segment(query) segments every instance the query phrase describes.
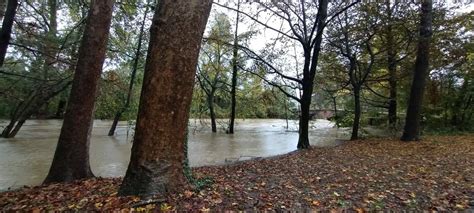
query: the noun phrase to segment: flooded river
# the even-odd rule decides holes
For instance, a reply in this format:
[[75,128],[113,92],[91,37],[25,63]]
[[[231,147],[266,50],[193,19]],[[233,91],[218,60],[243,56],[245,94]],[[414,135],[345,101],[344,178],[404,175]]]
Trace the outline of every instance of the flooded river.
[[[298,137],[297,130],[297,121],[289,121],[289,128],[286,129],[286,120],[270,119],[247,119],[236,121],[235,135],[227,135],[222,129],[217,133],[210,132],[209,122],[198,120],[191,120],[189,130],[189,158],[191,166],[216,165],[239,160],[249,159],[255,157],[265,157],[288,153],[295,150]],[[45,177],[51,164],[62,123],[62,120],[32,120],[27,122],[15,138],[9,139],[0,138],[0,191],[25,185],[39,185]],[[123,176],[127,167],[130,156],[132,133],[133,129],[125,122],[119,123],[116,136],[111,137],[107,136],[111,121],[95,120],[91,139],[90,158],[92,170],[96,176],[111,177]],[[310,138],[311,146],[333,146],[337,144],[337,139],[347,139],[348,133],[333,128],[334,124],[325,120],[317,120],[311,122]],[[1,121],[0,126],[4,126],[6,121]],[[227,121],[220,121],[222,124]]]

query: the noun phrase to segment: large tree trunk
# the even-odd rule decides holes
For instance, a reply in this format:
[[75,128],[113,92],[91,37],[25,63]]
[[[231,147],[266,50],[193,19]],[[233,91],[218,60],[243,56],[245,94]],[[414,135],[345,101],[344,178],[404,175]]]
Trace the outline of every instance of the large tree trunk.
[[18,4],[18,0],[8,0],[7,7],[7,9],[2,23],[2,27],[0,31],[0,67],[2,67],[3,66],[8,47],[11,36],[12,29],[15,16]]
[[[231,93],[231,112],[229,128],[228,133],[233,135],[234,131],[234,126],[236,110],[236,89],[237,85],[238,65],[238,35],[239,17],[240,13],[238,11],[236,17],[236,22],[234,36],[233,52],[232,65],[232,72]],[[237,0],[237,10],[241,9],[240,8],[240,0]]]
[[432,33],[432,0],[422,0],[421,12],[420,33],[418,44],[417,55],[414,70],[414,74],[406,118],[404,130],[401,140],[406,141],[410,141],[419,140],[420,132],[420,126],[421,112],[424,90],[427,76],[429,72],[429,52]]
[[95,98],[105,56],[109,31],[112,15],[114,0],[92,0],[89,11],[86,26],[79,50],[79,56],[75,72],[70,95],[58,143],[50,170],[44,182],[46,183],[57,182],[69,182],[74,180],[93,177],[90,167],[89,160],[89,147]]
[[360,87],[356,86],[355,85],[353,89],[354,95],[354,116],[352,128],[351,140],[355,140],[359,139],[359,133],[358,135],[359,130],[361,113],[360,94]]
[[139,35],[137,48],[135,54],[132,71],[128,90],[127,94],[127,98],[124,105],[122,109],[118,110],[118,111],[115,116],[111,127],[109,131],[108,136],[113,136],[115,133],[116,128],[119,121],[122,115],[128,108],[130,104],[133,88],[135,81],[136,73],[138,69],[138,65],[140,57],[141,48],[143,39],[144,31],[144,26],[147,18],[148,10],[149,6],[146,6],[145,12],[141,26]]
[[149,48],[145,68],[145,73],[135,134],[130,163],[119,191],[119,195],[139,195],[144,196],[156,194],[164,195],[178,190],[187,183],[183,173],[183,163],[185,159],[184,145],[197,63],[202,37],[211,8],[212,0],[160,0],[151,26]]

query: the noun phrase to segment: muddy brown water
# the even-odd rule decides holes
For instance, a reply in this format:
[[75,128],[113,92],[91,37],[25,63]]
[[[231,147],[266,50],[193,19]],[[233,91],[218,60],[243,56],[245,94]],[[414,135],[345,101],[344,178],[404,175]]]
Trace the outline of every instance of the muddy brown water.
[[[223,127],[226,121],[219,121],[221,129],[218,133],[210,132],[209,122],[200,120],[190,120],[189,133],[189,151],[188,155],[191,166],[217,165],[235,161],[250,159],[256,157],[268,157],[287,153],[295,150],[298,137],[297,130],[297,121],[289,121],[289,128],[286,130],[286,121],[277,119],[247,119],[236,121],[235,135],[225,134]],[[25,185],[40,185],[47,173],[50,166],[62,123],[62,120],[29,120],[15,138],[10,139],[0,138],[0,191],[19,187]],[[128,165],[133,135],[133,128],[125,122],[120,122],[115,136],[109,137],[107,134],[111,121],[95,120],[91,139],[90,154],[90,161],[92,170],[96,176],[109,177],[123,176]],[[334,146],[338,144],[339,139],[348,139],[347,131],[333,128],[334,124],[325,120],[311,121],[310,142],[312,146]],[[4,120],[0,122],[0,127],[6,125]]]

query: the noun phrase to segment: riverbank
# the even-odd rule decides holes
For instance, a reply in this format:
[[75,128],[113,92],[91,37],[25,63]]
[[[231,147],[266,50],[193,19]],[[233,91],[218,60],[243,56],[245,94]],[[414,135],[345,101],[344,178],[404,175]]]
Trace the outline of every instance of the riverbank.
[[[297,121],[289,121],[289,128],[286,130],[286,121],[281,119],[236,119],[236,131],[234,135],[227,134],[220,129],[216,134],[211,132],[207,120],[200,120],[190,119],[188,143],[189,151],[188,156],[191,167],[225,164],[229,161],[261,157],[266,157],[289,153],[295,150],[299,132],[293,130],[297,128]],[[61,128],[62,120],[28,120],[15,138],[0,138],[0,192],[9,188],[18,188],[24,185],[38,185],[44,180],[50,167]],[[90,152],[90,162],[92,171],[95,175],[105,177],[120,177],[124,175],[130,158],[131,142],[133,134],[126,122],[120,122],[115,136],[107,136],[112,121],[104,120],[94,120],[94,124],[91,137]],[[333,128],[334,124],[326,120],[311,121],[310,142],[312,146],[334,146],[337,139],[346,139],[348,135],[345,130]]]
[[0,209],[5,210],[85,210],[138,209],[157,208],[163,210],[192,211],[225,210],[269,210],[348,209],[363,211],[388,209],[452,211],[457,210],[474,209],[474,134],[464,136],[430,136],[419,142],[406,143],[393,139],[375,139],[348,142],[338,147],[314,148],[267,159],[253,160],[231,165],[193,168],[194,176],[213,182],[199,190],[189,188],[162,200],[147,205],[137,197],[117,197],[116,192],[121,179],[96,179],[68,184],[58,184],[21,189],[16,191],[0,193]]

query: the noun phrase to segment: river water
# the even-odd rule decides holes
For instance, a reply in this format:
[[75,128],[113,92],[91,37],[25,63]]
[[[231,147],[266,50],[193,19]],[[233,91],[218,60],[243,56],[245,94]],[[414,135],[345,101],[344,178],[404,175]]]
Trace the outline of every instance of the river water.
[[[189,151],[188,155],[191,166],[217,165],[240,160],[250,159],[256,157],[265,157],[288,153],[295,150],[298,137],[297,130],[297,121],[288,121],[288,128],[285,120],[273,119],[247,119],[236,121],[235,135],[225,134],[222,127],[218,133],[210,132],[209,122],[200,120],[190,120],[189,133]],[[62,120],[29,120],[23,127],[15,138],[8,139],[0,138],[0,191],[25,185],[40,185],[46,175],[51,164],[62,123]],[[111,121],[95,120],[91,139],[90,154],[90,161],[93,173],[97,176],[108,177],[124,176],[130,156],[131,142],[133,135],[133,128],[125,122],[120,122],[115,136],[109,137],[107,134]],[[347,139],[348,135],[346,131],[333,128],[334,124],[326,120],[311,121],[310,142],[312,146],[332,146],[337,145],[339,139]],[[4,126],[6,121],[0,121],[0,126]],[[225,121],[218,121],[223,126]]]

